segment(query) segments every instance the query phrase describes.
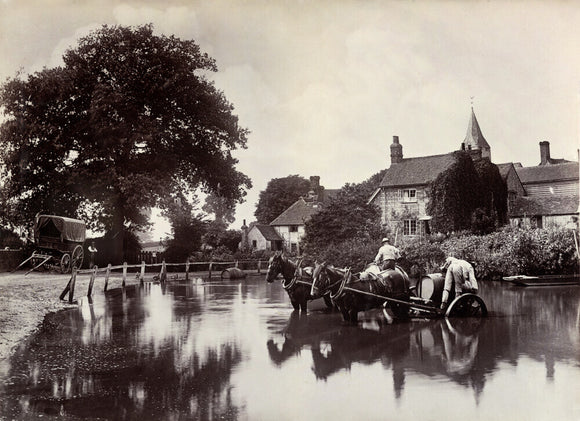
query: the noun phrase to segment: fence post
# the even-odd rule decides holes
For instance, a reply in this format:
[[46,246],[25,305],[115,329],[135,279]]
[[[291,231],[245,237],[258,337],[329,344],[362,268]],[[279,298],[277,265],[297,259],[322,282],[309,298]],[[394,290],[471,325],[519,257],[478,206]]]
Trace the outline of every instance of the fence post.
[[189,279],[189,272],[190,264],[189,260],[187,260],[185,266],[185,280],[188,281]]
[[167,277],[166,264],[165,260],[163,259],[162,263],[161,270],[159,277],[160,278],[160,282],[165,282]]
[[257,271],[258,274],[261,273],[261,260],[258,260],[258,264]]
[[238,268],[238,260],[236,260],[235,263],[234,267],[235,265],[235,268]]
[[76,284],[77,271],[76,268],[73,268],[72,271],[72,275],[70,287],[69,292],[69,303],[72,304],[73,300],[75,284]]
[[124,262],[123,265],[122,286],[123,287],[125,287],[126,283],[127,271],[127,262]]
[[209,274],[208,276],[210,280],[212,276],[212,268],[213,262],[209,262]]
[[140,284],[143,284],[144,280],[145,270],[145,265],[146,265],[145,261],[142,261],[141,265],[140,280]]
[[87,296],[90,297],[92,296],[92,292],[94,283],[98,269],[99,268],[95,265],[91,274],[89,285],[88,289]]
[[106,275],[105,276],[105,280],[104,291],[107,291],[109,278],[111,270],[111,264],[109,263],[107,267]]
[[61,294],[59,298],[61,300],[63,300],[66,294],[69,290],[72,282],[72,272],[71,275],[71,279],[70,277],[69,281],[64,289]]

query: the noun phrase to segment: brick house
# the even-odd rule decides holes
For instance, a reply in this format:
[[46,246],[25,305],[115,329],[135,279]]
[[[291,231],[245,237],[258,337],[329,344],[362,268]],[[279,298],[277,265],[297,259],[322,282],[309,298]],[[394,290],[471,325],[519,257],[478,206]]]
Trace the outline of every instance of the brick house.
[[[391,166],[387,169],[379,186],[368,201],[380,207],[382,224],[391,229],[395,236],[401,235],[414,237],[430,234],[430,217],[426,211],[429,187],[439,174],[451,167],[456,159],[453,152],[444,154],[409,158],[403,158],[403,149],[398,136],[393,136],[393,142],[390,147]],[[484,137],[472,108],[466,135],[459,149],[469,152],[473,160],[484,159],[491,160],[491,148]]]
[[[507,187],[508,216],[512,225],[559,226],[568,224],[572,217],[577,217],[579,208],[579,175],[578,162],[550,158],[549,142],[540,142],[540,165],[533,167],[524,167],[518,163],[497,164],[498,169]],[[442,172],[449,168],[454,162],[453,152],[445,154],[410,158],[403,158],[403,149],[398,136],[394,136],[390,149],[391,166],[387,169],[379,186],[368,201],[380,207],[382,223],[396,235],[419,236],[430,233],[430,217],[426,211],[430,183]],[[491,148],[484,137],[472,108],[466,136],[461,145],[461,150],[468,151],[473,160],[486,159],[491,160]]]

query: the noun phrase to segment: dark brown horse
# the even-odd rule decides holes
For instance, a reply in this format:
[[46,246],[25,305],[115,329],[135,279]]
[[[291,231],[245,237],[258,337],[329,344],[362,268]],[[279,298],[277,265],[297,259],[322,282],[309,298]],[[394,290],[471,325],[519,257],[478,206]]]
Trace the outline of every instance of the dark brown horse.
[[389,269],[365,280],[359,279],[351,273],[350,269],[338,269],[325,263],[317,264],[313,272],[311,295],[316,298],[322,294],[330,293],[330,297],[341,313],[345,321],[356,323],[358,319],[358,312],[380,307],[384,305],[389,307],[396,317],[403,318],[408,316],[409,307],[404,304],[392,303],[385,305],[386,299],[381,297],[392,298],[403,301],[409,301],[409,279],[406,273],[399,267],[393,270]]
[[307,311],[307,305],[308,301],[318,298],[323,297],[327,307],[332,307],[332,303],[328,294],[322,294],[316,297],[312,297],[310,293],[312,281],[312,267],[301,268],[301,260],[294,262],[285,256],[282,251],[277,251],[269,260],[269,264],[266,278],[267,282],[271,283],[276,279],[279,274],[282,274],[284,280],[282,285],[287,292],[292,305],[295,310]]

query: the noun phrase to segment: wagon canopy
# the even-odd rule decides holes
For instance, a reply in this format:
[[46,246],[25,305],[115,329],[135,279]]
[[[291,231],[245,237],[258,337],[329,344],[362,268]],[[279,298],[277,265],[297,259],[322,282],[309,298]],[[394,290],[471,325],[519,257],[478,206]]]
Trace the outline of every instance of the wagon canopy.
[[35,235],[36,239],[46,236],[50,237],[61,236],[63,240],[81,243],[85,241],[86,230],[86,226],[84,221],[76,219],[52,215],[39,215],[37,218],[35,228]]

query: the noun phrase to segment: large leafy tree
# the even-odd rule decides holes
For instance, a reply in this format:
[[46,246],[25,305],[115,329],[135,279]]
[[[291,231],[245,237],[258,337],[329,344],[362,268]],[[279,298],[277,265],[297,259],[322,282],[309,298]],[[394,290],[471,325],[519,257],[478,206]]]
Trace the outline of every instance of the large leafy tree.
[[2,203],[0,218],[14,225],[26,224],[39,211],[84,217],[91,227],[110,231],[120,245],[126,227],[138,228],[145,222],[141,211],[178,192],[187,193],[199,187],[207,193],[217,193],[235,203],[241,202],[251,184],[248,177],[236,169],[237,160],[230,154],[234,149],[246,147],[247,130],[239,126],[231,104],[205,75],[217,70],[214,60],[202,52],[194,41],[179,39],[173,36],[155,35],[151,25],[136,27],[104,26],[81,39],[76,47],[64,54],[64,66],[41,71],[24,78],[18,75],[4,84],[0,91],[0,102],[6,119],[0,130],[0,165],[4,182],[1,187]]
[[275,178],[270,180],[265,190],[260,192],[258,201],[254,215],[259,223],[268,224],[271,222],[302,196],[306,196],[311,188],[310,182],[306,179],[298,175],[291,175],[281,178]]
[[345,185],[334,199],[319,212],[313,215],[305,224],[305,236],[303,240],[306,251],[310,254],[315,255],[328,246],[332,247],[345,241],[351,242],[357,239],[371,242],[381,237],[382,230],[380,220],[380,210],[375,206],[367,203],[368,199],[367,189],[360,185]]

